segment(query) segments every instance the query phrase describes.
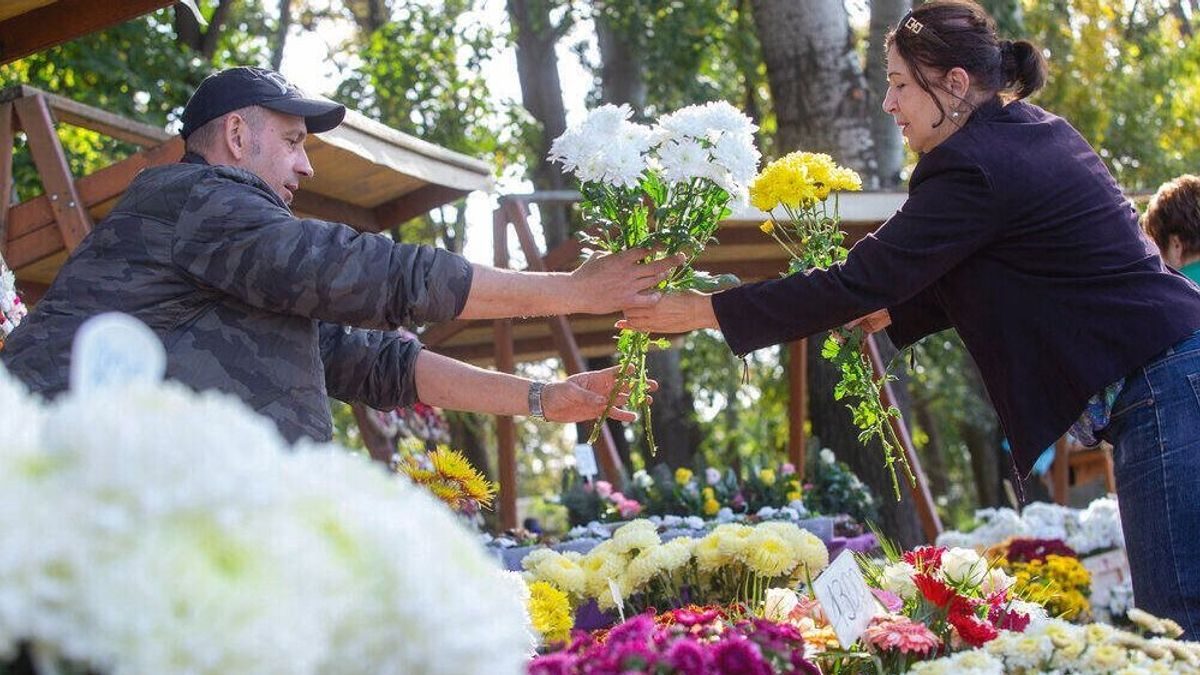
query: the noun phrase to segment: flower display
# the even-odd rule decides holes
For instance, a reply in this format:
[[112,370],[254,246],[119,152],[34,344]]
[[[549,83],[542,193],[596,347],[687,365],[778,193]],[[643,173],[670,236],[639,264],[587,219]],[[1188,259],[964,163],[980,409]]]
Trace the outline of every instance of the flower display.
[[1015,600],[1013,589],[1016,580],[994,562],[990,562],[972,549],[923,546],[900,554],[887,544],[888,561],[883,564],[863,563],[864,574],[872,587],[893,594],[903,602],[898,613],[930,628],[943,644],[953,647],[982,645],[994,639],[1001,630],[1021,630],[1034,619],[1046,615],[1040,606]]
[[[659,287],[666,290],[698,289],[709,290],[737,282],[732,278],[714,278],[693,269],[692,263],[712,239],[720,221],[730,213],[729,202],[742,196],[760,158],[753,142],[754,124],[727,102],[715,102],[687,107],[662,117],[654,128],[632,122],[630,106],[605,105],[593,110],[581,124],[569,129],[553,141],[549,158],[580,179],[581,209],[590,231],[583,240],[596,249],[612,253],[639,247],[652,247],[666,256],[682,253],[685,259]],[[654,450],[645,367],[646,354],[651,346],[666,347],[665,340],[651,340],[648,334],[624,328],[617,338],[619,381],[629,386],[629,406],[640,410],[649,448]],[[602,425],[596,425],[590,442],[595,443]]]
[[567,594],[546,582],[535,582],[529,585],[530,597],[528,607],[533,628],[541,636],[543,643],[550,644],[563,642],[569,639],[574,620]]
[[483,508],[489,508],[498,489],[498,484],[488,480],[460,453],[443,445],[430,453],[418,452],[397,458],[394,463],[396,471],[404,475],[415,484],[423,487],[457,513],[473,515]]
[[[854,171],[836,164],[829,155],[809,152],[792,152],[770,163],[753,179],[749,189],[751,203],[771,217],[760,229],[775,240],[790,256],[788,275],[804,273],[816,269],[826,269],[845,260],[848,252],[842,245],[844,234],[840,228],[838,196],[841,192],[862,190],[861,178]],[[876,379],[872,365],[862,349],[868,334],[858,327],[833,330],[822,346],[821,355],[835,365],[843,376],[834,391],[835,399],[849,398],[854,423],[860,430],[859,440],[866,444],[873,438],[879,439],[897,500],[901,497],[895,467],[898,462],[910,480],[914,480],[890,421],[900,414],[894,406],[883,407],[880,390],[887,377]]]
[[983,649],[966,651],[948,657],[915,664],[910,672],[919,675],[959,675],[963,673],[989,673],[1022,675],[1047,672],[1068,673],[1200,673],[1200,645],[1192,642],[1182,642],[1164,637],[1148,637],[1103,624],[1075,625],[1059,619],[1048,619],[1032,625],[1023,633],[1004,631]]
[[40,654],[105,673],[307,673],[328,672],[519,673],[534,645],[524,601],[457,518],[424,490],[392,478],[377,465],[330,445],[303,443],[290,450],[274,425],[229,396],[166,383],[107,390],[103,397],[67,394],[48,406],[30,397],[0,369],[0,423],[7,430],[0,457],[0,657],[12,656],[20,643],[36,643]]
[[751,674],[794,673],[802,675],[820,675],[817,667],[806,658],[805,640],[793,626],[758,618],[737,618],[738,608],[692,606],[655,615],[640,614],[609,630],[594,635],[582,635],[564,650],[535,658],[528,667],[529,675],[556,675],[582,673],[601,675],[632,673],[653,673],[657,675],[690,675],[708,673],[744,673]]
[[16,291],[15,282],[15,277],[12,271],[8,269],[2,258],[0,258],[0,348],[2,350],[7,337],[21,322],[27,314],[27,309]]
[[540,549],[526,556],[522,562],[528,582],[545,581],[569,595],[577,606],[593,599],[603,611],[626,605],[636,610],[676,607],[689,603],[718,603],[741,602],[754,607],[762,606],[769,588],[814,577],[829,563],[828,550],[818,537],[787,522],[765,522],[753,527],[739,524],[720,525],[703,538],[679,537],[663,542],[654,523],[640,518],[617,529],[610,540],[604,541],[583,555]]
[[1086,509],[1076,509],[1049,503],[1038,502],[1027,505],[1020,514],[1008,508],[991,508],[978,510],[975,514],[976,526],[967,532],[948,530],[938,536],[937,545],[945,546],[985,548],[1012,538],[1025,538],[1061,541],[1081,556],[1113,548],[1125,548],[1116,498],[1106,497],[1094,500]]
[[1090,573],[1081,563],[1072,549],[1059,540],[1027,539],[1013,539],[1005,546],[994,547],[990,550],[1001,556],[997,565],[1015,578],[1014,591],[1018,596],[1042,604],[1051,615],[1067,620],[1085,621],[1091,618],[1089,598],[1091,579]]

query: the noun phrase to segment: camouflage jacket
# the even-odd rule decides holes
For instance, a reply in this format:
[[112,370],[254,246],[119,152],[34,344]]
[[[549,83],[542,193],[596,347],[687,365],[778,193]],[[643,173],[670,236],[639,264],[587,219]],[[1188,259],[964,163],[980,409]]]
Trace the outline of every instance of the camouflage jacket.
[[399,244],[381,235],[360,233],[345,225],[295,217],[268,185],[252,173],[228,166],[211,166],[189,154],[183,163],[143,170],[111,212],[76,249],[34,311],[14,333],[0,356],[7,368],[37,392],[50,396],[67,389],[71,340],[81,322],[106,310],[129,313],[149,325],[163,341],[168,355],[168,376],[197,389],[214,388],[236,395],[260,413],[274,419],[289,441],[304,435],[323,441],[332,437],[332,425],[327,396],[384,409],[416,401],[414,366],[421,344],[388,331],[401,325],[450,319],[462,311],[471,282],[471,267],[464,258],[433,247]]

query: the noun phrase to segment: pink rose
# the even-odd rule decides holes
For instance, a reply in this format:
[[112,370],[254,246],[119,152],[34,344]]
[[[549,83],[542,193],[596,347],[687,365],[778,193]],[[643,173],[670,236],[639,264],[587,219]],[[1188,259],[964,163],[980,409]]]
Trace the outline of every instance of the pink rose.
[[642,509],[642,505],[635,500],[625,499],[617,504],[618,509],[623,518],[630,518],[639,514]]
[[781,475],[786,476],[791,475],[796,473],[796,467],[791,463],[784,463],[781,467],[780,471]]
[[607,498],[613,491],[613,488],[610,482],[601,480],[602,481],[596,481],[595,488],[598,495],[603,498]]

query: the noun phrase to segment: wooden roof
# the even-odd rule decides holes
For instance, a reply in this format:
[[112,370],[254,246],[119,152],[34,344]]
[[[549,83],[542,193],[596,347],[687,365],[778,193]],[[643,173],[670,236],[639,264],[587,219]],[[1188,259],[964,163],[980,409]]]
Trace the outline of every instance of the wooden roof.
[[0,64],[4,64],[89,33],[115,25],[152,11],[175,4],[174,0],[1,0],[0,5]]
[[[335,130],[307,137],[306,145],[316,176],[303,182],[292,206],[296,214],[343,222],[366,231],[382,231],[475,190],[488,190],[491,186],[491,166],[485,162],[430,144],[349,111],[344,123]],[[29,118],[42,109],[59,122],[93,129],[143,148],[136,154],[74,181],[74,187],[91,223],[105,216],[139,170],[149,166],[177,161],[183,154],[182,139],[159,129],[23,85],[0,91],[0,110],[11,102],[20,124],[23,109]],[[62,211],[71,185],[47,187],[47,194],[8,207],[6,240],[0,242],[7,263],[25,284],[49,284],[71,249],[63,232]],[[35,141],[34,128],[26,128],[35,160],[54,148],[37,147],[54,144]],[[47,155],[37,164],[44,181],[48,181],[42,166],[56,163]]]
[[[744,282],[775,278],[787,269],[788,257],[777,243],[758,229],[767,215],[747,206],[735,212],[717,231],[718,243],[709,246],[697,261],[697,268],[714,274],[734,273]],[[493,321],[457,321],[428,327],[422,334],[422,339],[432,351],[483,366],[493,365],[495,357]],[[876,228],[900,206],[906,197],[905,193],[852,193],[841,196],[840,209],[848,246]],[[516,361],[533,361],[556,357],[560,355],[547,321],[543,318],[515,319],[513,329]],[[615,315],[572,315],[568,320],[581,351],[586,357],[612,353],[614,348],[615,322],[619,317]],[[580,263],[582,246],[572,239],[549,253],[544,258],[547,269],[562,271],[574,269]]]

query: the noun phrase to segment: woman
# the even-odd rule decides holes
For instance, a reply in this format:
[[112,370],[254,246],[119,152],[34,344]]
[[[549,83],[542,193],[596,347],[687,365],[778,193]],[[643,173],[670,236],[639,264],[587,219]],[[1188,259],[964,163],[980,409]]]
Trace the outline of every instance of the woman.
[[627,326],[664,333],[719,327],[735,354],[805,337],[865,316],[868,327],[885,327],[899,348],[935,331],[956,327],[977,364],[1012,445],[1018,469],[1025,474],[1039,454],[1070,428],[1082,440],[1096,435],[1114,444],[1117,485],[1138,607],[1177,620],[1193,639],[1200,635],[1200,503],[1192,495],[1200,483],[1200,293],[1184,278],[1167,271],[1153,246],[1140,235],[1136,214],[1097,155],[1068,123],[1022,100],[1044,84],[1047,64],[1033,44],[998,40],[991,17],[967,0],[936,0],[911,11],[887,38],[888,90],[882,107],[894,117],[909,145],[921,155],[910,180],[908,200],[878,231],[856,244],[845,263],[830,270],[751,284],[713,295],[695,293],[666,296],[654,307],[626,311]]
[[1196,283],[1200,283],[1200,176],[1185,174],[1163,184],[1151,200],[1141,220],[1143,229],[1155,242],[1165,263]]

